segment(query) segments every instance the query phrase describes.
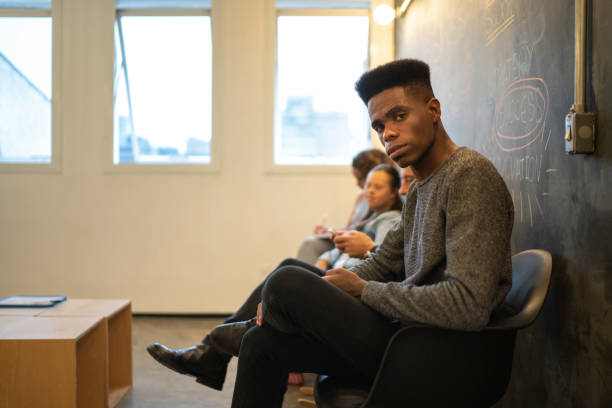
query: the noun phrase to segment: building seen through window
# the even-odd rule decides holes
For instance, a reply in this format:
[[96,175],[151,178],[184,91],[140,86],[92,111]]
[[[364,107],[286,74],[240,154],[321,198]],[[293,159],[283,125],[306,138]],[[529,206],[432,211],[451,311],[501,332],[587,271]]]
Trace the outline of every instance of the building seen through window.
[[122,16],[117,19],[115,34],[115,129],[113,160],[115,164],[131,163],[146,164],[201,164],[210,163],[211,157],[210,153],[212,113],[212,46],[209,16]]
[[349,164],[352,157],[358,152],[370,146],[369,128],[366,109],[354,90],[354,81],[367,69],[369,20],[367,16],[280,15],[277,21],[277,86],[276,91],[274,159],[276,164],[329,165]]
[[0,163],[50,163],[52,148],[51,122],[52,30],[51,17],[0,17]]

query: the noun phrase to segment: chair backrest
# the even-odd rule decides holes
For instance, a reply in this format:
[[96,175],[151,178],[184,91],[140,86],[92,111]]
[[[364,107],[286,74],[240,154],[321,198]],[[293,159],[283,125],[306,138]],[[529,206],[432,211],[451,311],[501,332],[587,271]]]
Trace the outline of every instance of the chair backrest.
[[529,326],[537,317],[541,309],[547,294],[550,282],[552,266],[552,257],[548,251],[536,249],[532,249],[515,254],[512,258],[512,286],[505,299],[505,303],[518,312],[511,316],[491,324],[486,328],[493,329],[517,329]]

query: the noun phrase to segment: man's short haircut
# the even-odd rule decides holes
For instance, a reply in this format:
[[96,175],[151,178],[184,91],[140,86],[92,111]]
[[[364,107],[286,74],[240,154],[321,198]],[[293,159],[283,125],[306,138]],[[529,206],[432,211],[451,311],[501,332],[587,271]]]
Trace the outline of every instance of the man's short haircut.
[[406,89],[413,86],[424,89],[433,97],[433,93],[430,80],[430,70],[428,64],[422,61],[415,59],[402,59],[382,65],[364,73],[356,83],[355,87],[360,97],[366,105],[372,97],[387,89],[400,86]]

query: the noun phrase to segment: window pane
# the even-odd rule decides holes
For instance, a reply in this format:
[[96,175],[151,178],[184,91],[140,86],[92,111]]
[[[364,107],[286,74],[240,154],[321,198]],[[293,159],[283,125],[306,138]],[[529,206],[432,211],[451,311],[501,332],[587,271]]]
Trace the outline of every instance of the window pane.
[[51,59],[52,27],[51,18],[47,17],[26,18],[18,17],[1,17],[0,22],[0,162],[9,163],[51,163]]
[[116,7],[118,10],[133,9],[177,9],[210,9],[211,4],[211,0],[116,0]]
[[5,9],[36,9],[51,10],[51,0],[0,0],[0,8]]
[[276,8],[279,9],[366,9],[366,10],[370,8],[370,0],[276,0]]
[[[210,20],[209,16],[187,17],[127,17],[121,17],[121,30],[117,30],[116,41],[116,63],[114,163],[210,163],[212,51]],[[121,38],[123,39],[123,55]]]
[[279,16],[277,30],[277,87],[276,91],[274,159],[276,164],[330,164],[334,165],[347,164],[357,152],[370,146],[369,129],[367,111],[354,89],[354,83],[367,68],[368,36],[368,17],[346,16]]

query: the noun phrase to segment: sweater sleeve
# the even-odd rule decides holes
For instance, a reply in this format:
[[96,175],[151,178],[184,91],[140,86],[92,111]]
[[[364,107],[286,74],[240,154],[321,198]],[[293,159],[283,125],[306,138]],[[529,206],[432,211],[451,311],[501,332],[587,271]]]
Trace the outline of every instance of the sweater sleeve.
[[[476,167],[466,166],[449,178],[443,216],[445,217],[445,248],[445,261],[438,266],[441,279],[434,279],[434,283],[425,281],[418,285],[406,280],[399,282],[368,282],[361,296],[363,302],[388,317],[406,322],[415,322],[442,327],[466,330],[479,330],[487,324],[492,310],[503,299],[508,287],[503,285],[504,277],[510,266],[510,238],[513,220],[513,206],[504,182],[491,165]],[[394,245],[391,250],[398,251],[398,247]],[[425,244],[423,250],[429,250]],[[373,260],[378,264],[381,260]],[[499,290],[503,286],[505,291]]]
[[[367,231],[363,231],[372,238],[377,247],[381,245],[389,230],[400,221],[400,212],[396,210],[392,210],[379,215],[376,219],[371,227],[366,227]],[[341,266],[350,270],[351,270],[364,261],[360,258],[354,258],[350,257]]]

